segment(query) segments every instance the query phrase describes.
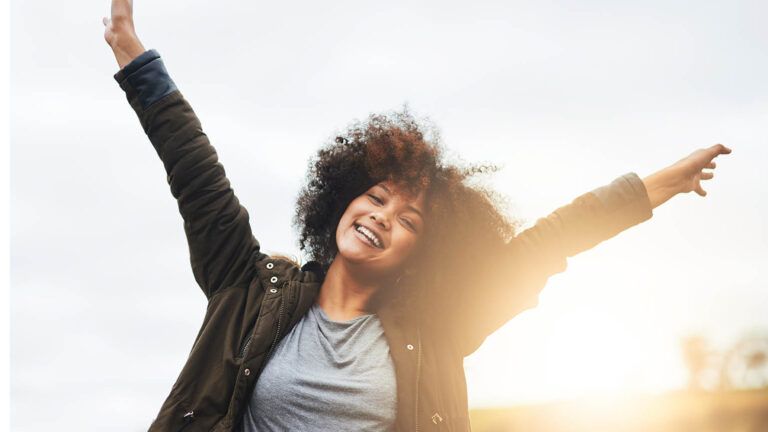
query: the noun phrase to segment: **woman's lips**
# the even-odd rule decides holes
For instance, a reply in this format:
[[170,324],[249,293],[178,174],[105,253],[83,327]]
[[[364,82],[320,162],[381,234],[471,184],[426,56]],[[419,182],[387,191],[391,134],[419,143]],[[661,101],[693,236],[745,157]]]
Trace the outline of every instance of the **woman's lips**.
[[358,238],[364,243],[370,247],[376,249],[381,249],[374,245],[365,235],[361,233],[353,226],[353,230],[357,238]]

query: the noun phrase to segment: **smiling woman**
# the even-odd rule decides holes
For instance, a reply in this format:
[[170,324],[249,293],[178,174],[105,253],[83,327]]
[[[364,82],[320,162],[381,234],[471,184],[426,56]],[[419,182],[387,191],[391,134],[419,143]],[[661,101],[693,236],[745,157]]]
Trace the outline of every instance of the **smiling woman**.
[[[319,150],[311,166],[306,184],[298,199],[294,223],[300,232],[300,244],[323,268],[327,275],[319,300],[332,317],[348,317],[376,310],[383,302],[419,302],[418,297],[427,293],[426,288],[414,289],[415,279],[444,272],[446,268],[460,268],[482,258],[514,234],[519,221],[511,221],[498,210],[493,192],[477,187],[467,187],[466,180],[474,175],[498,169],[492,165],[459,166],[445,162],[440,141],[426,138],[440,136],[427,121],[419,122],[408,108],[386,114],[372,114],[366,120],[352,123],[346,130]],[[342,308],[334,302],[325,303],[336,286],[350,286],[352,282],[336,280],[337,275],[354,275],[354,289]],[[467,272],[450,276],[455,285],[469,283]],[[410,287],[408,293],[398,291],[406,286]]]
[[652,209],[678,193],[693,191],[705,195],[698,180],[712,178],[703,168],[714,168],[713,157],[731,151],[720,144],[700,150],[643,180],[633,171],[576,198],[519,233],[519,223],[500,213],[493,191],[467,183],[472,176],[497,169],[492,165],[459,166],[446,161],[437,138],[407,111],[370,115],[366,121],[354,123],[318,151],[298,199],[293,223],[300,230],[300,245],[312,260],[301,266],[280,257],[264,254],[251,229],[248,212],[238,201],[217,155],[191,105],[175,85],[156,49],[145,51],[134,31],[131,0],[112,0],[112,19],[104,19],[105,37],[121,69],[114,75],[164,166],[169,185],[183,219],[194,277],[209,302],[204,321],[179,377],[151,425],[150,431],[325,430],[470,431],[463,358],[476,350],[487,337],[520,312],[537,305],[538,295],[550,276],[567,269],[567,258],[586,250],[652,217]]

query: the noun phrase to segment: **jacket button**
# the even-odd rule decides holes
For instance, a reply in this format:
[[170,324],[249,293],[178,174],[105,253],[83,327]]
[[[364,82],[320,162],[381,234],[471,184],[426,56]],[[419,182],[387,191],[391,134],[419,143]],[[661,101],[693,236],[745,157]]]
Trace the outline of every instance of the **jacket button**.
[[268,269],[272,269],[274,266],[275,265],[271,262],[270,262],[266,264],[266,268]]
[[277,282],[278,278],[275,276],[274,276],[270,278],[270,282],[275,283]]
[[415,347],[411,344],[407,344],[406,347],[409,350],[413,350],[414,348]]
[[277,289],[273,288],[272,287],[269,291],[271,292],[269,293],[276,293],[277,291]]
[[244,375],[249,376],[250,374],[250,369],[248,368],[247,367],[244,371]]

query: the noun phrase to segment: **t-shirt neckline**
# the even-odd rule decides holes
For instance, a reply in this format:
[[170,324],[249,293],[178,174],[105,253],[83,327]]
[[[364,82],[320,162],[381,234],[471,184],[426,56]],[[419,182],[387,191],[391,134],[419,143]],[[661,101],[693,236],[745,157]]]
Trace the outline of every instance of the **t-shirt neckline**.
[[339,321],[331,319],[317,302],[313,303],[313,307],[317,310],[324,320],[337,324],[351,324],[366,318],[374,316],[376,314],[367,314],[358,316],[353,318],[349,320]]

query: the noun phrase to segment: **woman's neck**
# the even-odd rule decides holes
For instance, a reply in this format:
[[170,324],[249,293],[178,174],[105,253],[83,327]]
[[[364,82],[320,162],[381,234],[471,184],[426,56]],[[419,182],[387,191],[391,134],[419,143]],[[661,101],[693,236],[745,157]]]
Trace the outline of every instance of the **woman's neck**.
[[374,313],[370,309],[370,300],[381,284],[374,280],[368,279],[342,258],[337,257],[330,265],[320,289],[316,302],[330,319],[340,321],[353,319],[358,316]]

